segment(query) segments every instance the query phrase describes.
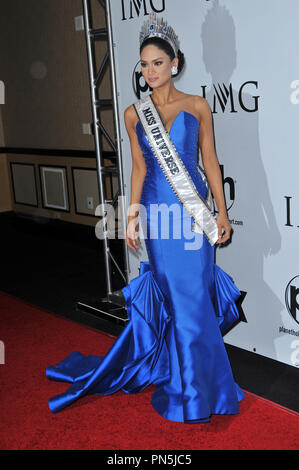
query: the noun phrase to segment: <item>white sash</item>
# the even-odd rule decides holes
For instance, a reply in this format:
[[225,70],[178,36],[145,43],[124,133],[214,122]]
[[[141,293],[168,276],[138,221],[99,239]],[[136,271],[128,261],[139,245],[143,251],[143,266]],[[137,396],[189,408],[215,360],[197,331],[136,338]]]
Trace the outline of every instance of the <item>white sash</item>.
[[159,112],[150,94],[133,104],[144,130],[151,148],[161,167],[166,178],[174,192],[185,209],[193,217],[194,221],[191,230],[200,233],[205,233],[211,245],[214,245],[218,239],[218,228],[214,214],[211,211],[207,203],[198,192],[192,179],[178,153],[160,116]]

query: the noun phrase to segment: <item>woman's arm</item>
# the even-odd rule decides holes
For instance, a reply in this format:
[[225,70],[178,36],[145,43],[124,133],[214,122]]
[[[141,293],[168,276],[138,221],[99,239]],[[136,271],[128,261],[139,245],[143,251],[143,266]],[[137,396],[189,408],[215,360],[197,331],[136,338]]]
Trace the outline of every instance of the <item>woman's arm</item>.
[[138,208],[139,204],[144,180],[146,173],[146,165],[138,141],[136,133],[136,113],[132,104],[124,111],[124,119],[125,125],[130,141],[132,161],[131,182],[131,189],[127,231],[126,236],[126,241],[128,245],[133,251],[137,251],[139,242],[140,245],[140,240],[136,233],[134,220],[138,217],[139,212]]
[[[220,238],[216,243],[223,243],[229,239],[232,228],[228,220],[223,189],[222,177],[214,144],[214,135],[212,121],[212,114],[208,102],[203,98],[197,95],[196,104],[196,108],[200,116],[200,120],[199,143],[202,156],[202,162],[217,206],[218,212],[217,222],[218,228],[218,235]],[[223,228],[225,232],[223,234]]]

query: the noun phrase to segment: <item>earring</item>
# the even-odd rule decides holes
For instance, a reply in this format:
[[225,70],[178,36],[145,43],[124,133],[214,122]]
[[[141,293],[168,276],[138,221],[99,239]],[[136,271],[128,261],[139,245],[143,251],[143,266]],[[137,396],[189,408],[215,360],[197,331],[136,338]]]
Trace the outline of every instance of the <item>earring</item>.
[[177,66],[172,66],[171,71],[172,71],[172,75],[175,75],[176,74],[178,70]]

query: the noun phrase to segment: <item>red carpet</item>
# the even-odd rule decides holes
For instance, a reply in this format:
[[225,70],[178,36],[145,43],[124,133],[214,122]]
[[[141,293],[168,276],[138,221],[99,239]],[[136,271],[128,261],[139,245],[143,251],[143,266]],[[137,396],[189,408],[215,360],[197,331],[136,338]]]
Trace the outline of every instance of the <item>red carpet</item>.
[[47,366],[56,364],[73,351],[79,351],[86,355],[104,355],[115,340],[115,337],[62,318],[33,306],[4,293],[0,292],[0,310],[1,320],[0,339],[5,343],[5,364],[0,366],[1,391],[0,442],[0,449],[81,449],[141,450],[246,449],[275,449],[294,450],[298,448],[299,430],[299,414],[249,393],[240,404],[240,414],[232,416],[212,416],[210,423],[188,424],[171,422],[161,417],[151,407],[151,396],[154,389],[153,385],[138,394],[130,395],[121,392],[108,396],[97,395],[86,397],[54,416],[48,408],[47,399],[65,390],[69,384],[50,382],[44,374]]

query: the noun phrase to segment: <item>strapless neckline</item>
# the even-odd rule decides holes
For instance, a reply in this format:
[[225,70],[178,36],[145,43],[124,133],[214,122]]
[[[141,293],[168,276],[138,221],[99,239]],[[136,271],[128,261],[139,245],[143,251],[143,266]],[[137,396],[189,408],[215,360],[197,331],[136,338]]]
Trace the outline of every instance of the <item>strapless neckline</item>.
[[[195,119],[199,127],[199,125],[200,125],[198,120],[195,115],[189,112],[184,110],[180,110],[174,119],[169,130],[165,129],[167,130],[169,135],[170,135],[171,132],[178,117],[183,113],[190,115],[194,119]],[[141,126],[141,124],[140,120],[138,120],[135,127],[135,131],[137,129],[137,125],[140,124]]]

